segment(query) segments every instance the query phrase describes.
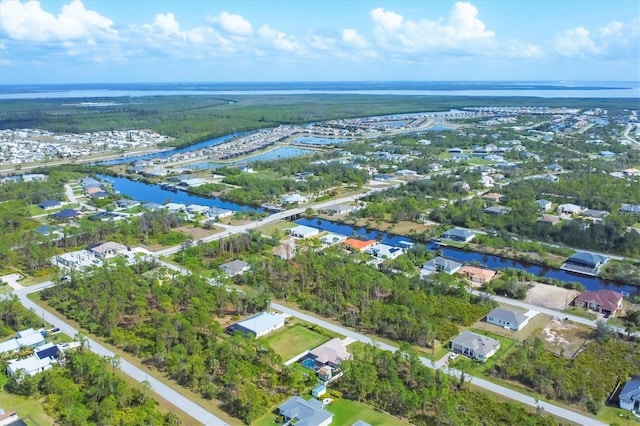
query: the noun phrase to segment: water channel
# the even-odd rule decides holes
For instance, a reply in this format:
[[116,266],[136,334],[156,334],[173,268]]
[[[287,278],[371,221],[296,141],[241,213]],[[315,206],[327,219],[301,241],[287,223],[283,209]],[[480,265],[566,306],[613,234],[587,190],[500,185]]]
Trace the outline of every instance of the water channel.
[[[593,277],[585,276],[557,269],[545,267],[511,259],[495,256],[449,247],[438,246],[433,243],[428,243],[427,248],[433,251],[440,250],[445,257],[464,263],[478,262],[492,269],[513,268],[524,270],[537,276],[552,278],[568,282],[580,282],[587,290],[611,289],[628,293],[634,293],[638,290],[635,286],[626,285]],[[186,204],[196,204],[246,212],[257,211],[261,213],[264,209],[221,200],[220,198],[209,198],[193,195],[179,190],[175,192],[163,189],[160,185],[148,184],[121,177],[115,177],[100,175],[99,179],[109,182],[115,191],[139,201],[162,204],[168,201]],[[394,245],[401,241],[412,241],[410,238],[368,229],[320,219],[299,219],[296,223],[348,236],[355,235],[366,238],[380,240],[388,244]],[[186,152],[220,144],[246,133],[236,133],[212,139],[190,146],[161,152],[98,163],[106,166],[133,162],[145,159],[166,157],[177,153]]]

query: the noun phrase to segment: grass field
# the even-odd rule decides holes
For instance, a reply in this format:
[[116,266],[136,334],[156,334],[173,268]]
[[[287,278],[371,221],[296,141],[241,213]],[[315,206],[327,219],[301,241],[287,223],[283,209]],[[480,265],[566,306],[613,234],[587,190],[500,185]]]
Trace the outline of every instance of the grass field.
[[311,349],[329,340],[330,337],[309,329],[300,324],[296,324],[292,326],[287,326],[268,335],[264,340],[271,347],[282,357],[284,362],[306,350]]
[[360,402],[344,399],[340,399],[333,404],[327,407],[327,411],[334,413],[333,424],[340,425],[351,425],[358,420],[362,420],[374,426],[385,426],[406,425],[409,424],[388,414],[376,410],[370,406]]
[[48,416],[44,410],[40,402],[36,400],[0,391],[0,406],[6,411],[15,411],[20,418],[29,426],[48,426],[54,424],[54,419]]
[[564,310],[565,313],[577,316],[591,320],[594,320],[598,318],[598,316],[592,312],[582,308],[571,306]]

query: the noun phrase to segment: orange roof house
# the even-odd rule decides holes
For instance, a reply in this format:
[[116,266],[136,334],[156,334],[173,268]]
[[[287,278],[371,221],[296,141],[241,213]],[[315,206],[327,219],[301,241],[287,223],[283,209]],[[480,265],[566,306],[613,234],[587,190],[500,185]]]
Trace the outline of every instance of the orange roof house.
[[495,277],[497,271],[489,269],[480,268],[468,265],[465,265],[457,272],[466,278],[475,283],[485,283],[489,281]]
[[349,248],[353,250],[357,250],[361,251],[377,243],[375,240],[371,240],[365,241],[357,239],[351,238],[349,238],[344,241],[345,245]]

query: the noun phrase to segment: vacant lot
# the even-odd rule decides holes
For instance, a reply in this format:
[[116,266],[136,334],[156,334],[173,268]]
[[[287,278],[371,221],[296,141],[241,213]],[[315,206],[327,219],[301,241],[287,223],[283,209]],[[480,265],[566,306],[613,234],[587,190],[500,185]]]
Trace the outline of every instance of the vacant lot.
[[583,325],[574,323],[557,318],[553,318],[544,329],[538,332],[535,336],[540,338],[544,343],[545,349],[560,355],[564,351],[565,357],[572,358],[575,354],[577,350],[581,348],[585,341],[592,335],[593,331],[590,327]]
[[296,324],[292,326],[287,326],[270,334],[263,339],[272,349],[282,357],[284,362],[299,354],[307,350],[312,349],[330,339],[329,337],[320,333],[307,328],[300,324]]
[[564,310],[581,292],[577,290],[565,289],[560,287],[539,283],[533,282],[533,287],[527,292],[527,296],[525,302],[538,306],[541,306],[549,309]]

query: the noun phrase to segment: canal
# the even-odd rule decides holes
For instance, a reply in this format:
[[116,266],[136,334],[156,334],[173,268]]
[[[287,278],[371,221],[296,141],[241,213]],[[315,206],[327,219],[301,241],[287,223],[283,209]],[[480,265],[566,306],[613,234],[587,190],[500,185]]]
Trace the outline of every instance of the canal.
[[[498,269],[511,268],[523,270],[540,277],[551,278],[567,282],[577,282],[581,284],[588,290],[608,289],[633,294],[638,290],[636,287],[615,282],[573,273],[559,269],[551,268],[493,255],[486,254],[450,247],[439,246],[433,242],[426,244],[428,250],[441,252],[442,256],[460,262],[466,263],[477,262],[491,269]],[[369,229],[339,223],[322,219],[309,219],[303,218],[296,221],[298,225],[303,225],[348,236],[354,236],[367,239],[374,239],[390,245],[396,245],[401,241],[414,241],[407,237]]]

